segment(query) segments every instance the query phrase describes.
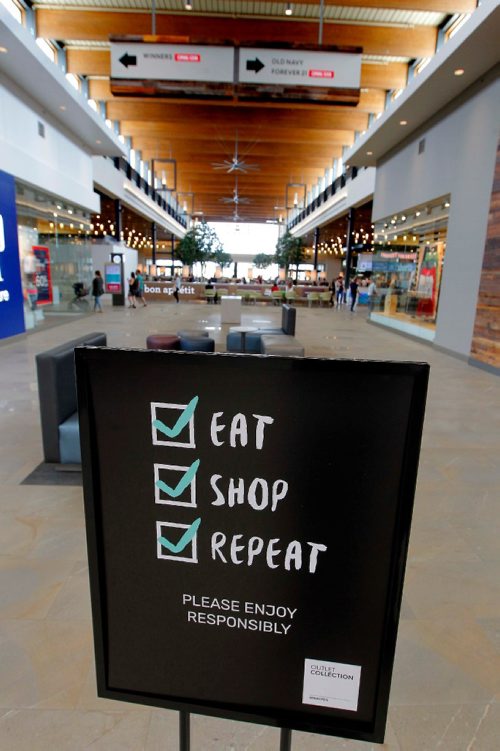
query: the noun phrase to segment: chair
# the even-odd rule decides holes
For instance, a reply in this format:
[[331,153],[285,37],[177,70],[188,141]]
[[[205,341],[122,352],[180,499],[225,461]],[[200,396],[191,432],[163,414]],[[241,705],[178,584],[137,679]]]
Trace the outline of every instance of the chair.
[[283,297],[283,292],[280,290],[276,290],[278,291],[273,291],[271,292],[271,296],[273,300],[273,305],[279,305],[282,303],[284,296]]
[[315,303],[319,305],[320,303],[320,296],[318,292],[311,292],[307,294],[308,307],[313,307],[311,306]]
[[328,306],[330,304],[331,294],[333,294],[329,291],[325,291],[320,293],[319,292],[320,307],[322,307],[324,303]]
[[50,463],[81,464],[76,381],[74,359],[75,346],[107,346],[106,334],[102,332],[93,332],[36,355],[36,364],[44,461]]
[[205,296],[207,303],[215,303],[216,294],[216,290],[214,289],[206,289],[205,292]]
[[285,297],[286,301],[290,304],[294,304],[293,303],[297,298],[294,290],[289,290],[285,292]]

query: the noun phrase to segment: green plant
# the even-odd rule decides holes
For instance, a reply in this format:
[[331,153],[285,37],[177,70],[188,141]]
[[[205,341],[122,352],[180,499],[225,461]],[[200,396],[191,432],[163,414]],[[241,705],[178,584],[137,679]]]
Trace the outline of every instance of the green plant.
[[232,256],[224,251],[222,245],[218,248],[211,254],[210,259],[219,265],[222,269],[230,265],[233,261]]
[[283,236],[279,238],[276,247],[276,252],[274,256],[274,261],[278,264],[280,268],[284,268],[288,275],[288,267],[292,264],[298,268],[299,264],[304,262],[306,258],[302,239],[291,235],[290,232],[286,232]]
[[274,256],[269,254],[260,253],[255,256],[253,260],[253,264],[256,268],[260,269],[264,269],[271,265],[274,261]]
[[175,256],[185,265],[191,267],[194,263],[199,262],[203,269],[206,262],[210,260],[214,260],[222,265],[228,265],[232,260],[231,256],[223,251],[223,247],[215,231],[205,222],[199,222],[191,228],[177,246],[174,252]]

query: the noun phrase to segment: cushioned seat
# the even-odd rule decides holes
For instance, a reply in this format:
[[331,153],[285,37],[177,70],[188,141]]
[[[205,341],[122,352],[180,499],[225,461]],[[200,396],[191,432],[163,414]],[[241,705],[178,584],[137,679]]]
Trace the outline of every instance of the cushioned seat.
[[208,331],[200,329],[188,329],[184,330],[181,330],[176,333],[179,338],[197,338],[203,336],[208,338]]
[[261,337],[261,353],[269,355],[290,356],[304,356],[304,348],[302,344],[295,339],[295,337],[287,335],[265,335]]
[[[283,303],[282,308],[282,328],[260,328],[253,332],[247,332],[245,342],[246,346],[245,353],[257,354],[261,354],[261,337],[267,334],[282,335],[286,334],[293,336],[295,332],[296,313],[296,309]],[[226,339],[226,348],[228,352],[243,352],[241,337],[241,333],[237,332],[229,332]]]
[[[245,339],[245,353],[259,354],[261,351],[261,338],[263,334],[285,335],[282,329],[274,329],[258,329],[257,331],[247,333]],[[228,352],[243,352],[241,332],[229,332],[226,339],[226,347]]]
[[[106,346],[106,335],[101,332],[93,332],[60,345],[50,350],[40,353],[36,357],[36,362],[44,461],[50,463],[61,463],[72,464],[81,462],[78,429],[76,383],[74,365],[74,351],[76,346]],[[68,422],[61,435],[60,426]],[[64,456],[61,442],[65,443]]]
[[180,347],[180,337],[172,334],[154,334],[148,336],[146,342],[147,349],[162,350],[178,350]]
[[60,460],[62,464],[81,464],[81,455],[79,431],[79,425],[78,414],[74,413],[59,426],[59,440]]
[[213,338],[206,336],[201,336],[197,337],[180,337],[180,349],[183,351],[214,352],[215,348],[215,343]]

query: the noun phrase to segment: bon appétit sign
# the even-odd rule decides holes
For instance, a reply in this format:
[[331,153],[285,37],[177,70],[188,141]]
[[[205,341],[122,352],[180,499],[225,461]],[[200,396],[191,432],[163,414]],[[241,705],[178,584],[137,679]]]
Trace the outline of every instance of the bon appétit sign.
[[[323,733],[380,741],[383,737],[429,367],[419,363],[383,363],[234,355],[82,349],[76,351],[87,523],[99,695]],[[368,387],[372,396],[370,425],[360,431],[351,411],[353,400]]]

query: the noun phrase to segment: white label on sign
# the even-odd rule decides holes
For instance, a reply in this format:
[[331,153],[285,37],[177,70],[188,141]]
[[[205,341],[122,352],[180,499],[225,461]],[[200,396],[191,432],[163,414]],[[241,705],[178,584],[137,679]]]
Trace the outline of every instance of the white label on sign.
[[232,83],[234,78],[234,48],[217,46],[152,44],[146,43],[112,43],[111,48],[111,78],[175,81],[198,81]]
[[334,88],[360,88],[361,54],[254,48],[240,48],[239,79],[240,83],[267,84],[277,84],[291,86],[323,87]]
[[302,703],[318,706],[357,711],[360,681],[361,666],[305,658]]

